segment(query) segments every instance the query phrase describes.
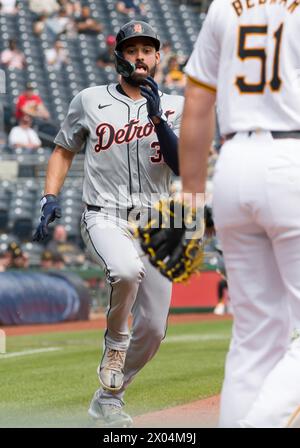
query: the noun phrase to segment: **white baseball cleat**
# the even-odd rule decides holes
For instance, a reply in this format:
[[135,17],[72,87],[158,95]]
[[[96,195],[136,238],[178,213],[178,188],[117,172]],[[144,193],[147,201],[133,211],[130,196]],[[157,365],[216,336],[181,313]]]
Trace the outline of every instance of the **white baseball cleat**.
[[126,355],[126,352],[108,348],[106,348],[101,363],[98,368],[97,371],[100,383],[104,389],[112,391],[117,391],[121,389],[123,385],[124,375],[124,367]]
[[112,403],[108,403],[104,404],[98,402],[98,389],[95,393],[90,405],[88,412],[88,415],[93,419],[96,426],[106,428],[124,428],[132,426],[133,422],[132,418],[129,415],[122,411],[122,407]]
[[213,312],[214,314],[219,315],[224,315],[225,313],[225,304],[221,302],[217,304]]

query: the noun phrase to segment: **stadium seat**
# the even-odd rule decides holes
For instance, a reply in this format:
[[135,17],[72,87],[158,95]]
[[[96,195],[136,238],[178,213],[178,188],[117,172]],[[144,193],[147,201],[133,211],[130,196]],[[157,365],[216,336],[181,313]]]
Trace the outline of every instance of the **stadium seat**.
[[7,230],[8,226],[8,222],[9,218],[8,210],[5,206],[5,208],[0,205],[0,231],[2,232]]
[[41,256],[44,249],[42,248],[44,247],[37,243],[28,242],[24,242],[26,243],[21,244],[21,249],[24,253],[28,254],[29,260],[29,266],[32,267],[38,267],[40,266]]
[[17,235],[21,242],[22,241],[28,241],[32,239],[33,226],[32,225],[32,218],[30,217],[21,216],[15,220],[12,227],[12,232]]

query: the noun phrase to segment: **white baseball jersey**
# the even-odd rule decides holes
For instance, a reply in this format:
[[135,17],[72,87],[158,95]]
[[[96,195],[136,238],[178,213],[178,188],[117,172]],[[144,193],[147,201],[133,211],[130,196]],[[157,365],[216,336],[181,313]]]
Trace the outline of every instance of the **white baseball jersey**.
[[234,132],[256,130],[272,130],[277,131],[300,130],[300,0],[214,0],[211,6],[185,70],[187,75],[204,86],[217,91],[217,105],[220,130],[223,135]]
[[[300,212],[298,207],[300,192],[300,86],[298,82],[300,63],[300,0],[215,0],[212,4],[186,69],[187,74],[197,83],[217,93],[217,104],[221,134],[234,133],[223,143],[214,174],[213,187],[214,221],[223,252],[234,319],[232,337],[226,361],[221,397],[219,427],[261,427],[280,428],[294,426],[300,414],[300,294],[299,278],[300,266]],[[290,340],[291,327],[295,330],[295,336]]]
[[[116,208],[128,208],[142,204],[146,206],[150,206],[151,194],[165,194],[169,192],[171,170],[163,159],[157,137],[153,126],[148,118],[146,103],[144,98],[135,101],[118,91],[115,83],[107,86],[98,86],[85,89],[75,96],[70,105],[68,113],[60,131],[55,139],[56,144],[76,153],[86,147],[85,164],[85,172],[83,190],[83,200],[86,204]],[[161,105],[168,122],[176,134],[179,134],[180,121],[183,105],[183,97],[161,93]]]

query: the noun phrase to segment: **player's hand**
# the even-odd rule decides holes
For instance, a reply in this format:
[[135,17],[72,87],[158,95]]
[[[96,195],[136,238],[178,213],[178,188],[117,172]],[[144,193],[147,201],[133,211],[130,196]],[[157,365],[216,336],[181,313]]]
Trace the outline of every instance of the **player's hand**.
[[216,234],[213,218],[212,208],[211,207],[206,205],[204,209],[205,229],[205,235],[207,238],[215,236]]
[[140,86],[141,94],[147,101],[147,106],[148,116],[152,119],[153,117],[157,117],[159,118],[162,116],[163,112],[161,107],[160,94],[159,96],[158,86],[157,84],[152,77],[148,76],[144,81],[144,85]]
[[48,228],[49,223],[53,222],[57,218],[61,218],[61,209],[57,197],[54,195],[49,194],[44,196],[41,200],[41,215],[40,222],[33,236],[33,241],[39,241],[44,239],[49,233]]

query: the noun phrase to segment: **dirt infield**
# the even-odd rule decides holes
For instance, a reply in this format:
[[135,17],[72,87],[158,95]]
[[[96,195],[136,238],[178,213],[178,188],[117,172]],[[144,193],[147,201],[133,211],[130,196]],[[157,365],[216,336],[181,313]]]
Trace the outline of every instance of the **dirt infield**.
[[[93,315],[89,321],[82,321],[46,324],[45,324],[14,326],[8,326],[2,327],[7,336],[25,335],[56,332],[72,332],[88,330],[96,330],[105,328],[106,322],[105,314],[99,314],[97,315]],[[208,321],[215,320],[227,320],[232,318],[228,315],[222,316],[217,316],[212,313],[203,314],[201,313],[187,314],[170,314],[168,321],[168,324]]]
[[213,428],[217,427],[218,414],[219,408],[219,396],[214,396],[209,398],[197,401],[183,405],[146,414],[134,418],[134,427],[140,427],[145,428],[149,427],[154,428]]

